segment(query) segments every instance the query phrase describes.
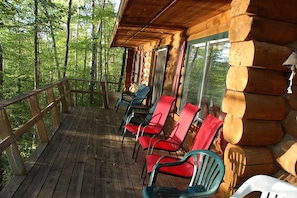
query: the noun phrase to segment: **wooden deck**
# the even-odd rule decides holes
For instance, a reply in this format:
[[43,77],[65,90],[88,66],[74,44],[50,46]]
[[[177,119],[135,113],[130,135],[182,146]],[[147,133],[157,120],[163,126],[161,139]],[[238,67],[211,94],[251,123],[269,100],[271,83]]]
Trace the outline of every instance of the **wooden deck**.
[[[51,140],[44,148],[38,157],[36,163],[30,161],[25,165],[30,166],[30,170],[26,176],[19,176],[14,179],[0,195],[0,197],[13,197],[17,198],[24,197],[40,197],[44,198],[51,197],[57,198],[72,197],[85,197],[89,198],[96,197],[142,197],[141,192],[143,188],[142,180],[140,176],[144,160],[145,152],[140,151],[137,163],[131,158],[134,141],[133,136],[125,138],[123,146],[121,143],[121,137],[118,128],[121,120],[122,112],[116,113],[114,109],[98,109],[90,108],[76,107],[71,109],[71,113],[63,115],[63,120],[60,128],[54,135]],[[187,179],[179,179],[169,176],[163,175],[158,178],[157,183],[165,185],[182,187],[187,183]]]

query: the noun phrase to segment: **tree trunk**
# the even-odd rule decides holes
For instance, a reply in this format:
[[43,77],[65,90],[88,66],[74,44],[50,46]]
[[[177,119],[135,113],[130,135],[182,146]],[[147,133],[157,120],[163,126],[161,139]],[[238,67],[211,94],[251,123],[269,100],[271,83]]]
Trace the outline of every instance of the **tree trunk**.
[[[96,80],[97,61],[97,38],[98,40],[95,30],[95,23],[93,22],[95,17],[95,2],[96,1],[92,0],[92,52],[91,63],[90,74],[90,78],[91,80]],[[91,81],[89,85],[89,89],[90,91],[94,91],[95,82]],[[94,103],[94,98],[93,94],[90,94],[89,99],[90,104]]]
[[34,54],[35,58],[34,65],[34,89],[38,88],[39,87],[40,75],[40,69],[39,52],[39,44],[38,35],[39,29],[38,18],[38,0],[35,0],[35,21],[34,42]]
[[[0,94],[0,98],[2,101],[3,97],[3,51],[1,43],[0,44],[0,88],[1,86]],[[0,192],[3,188],[3,169],[4,171],[3,167],[2,156],[2,152],[0,155]]]
[[71,20],[72,6],[72,0],[69,0],[68,12],[67,25],[67,35],[66,44],[65,59],[64,65],[63,78],[65,78],[66,77],[66,73],[68,61],[69,44],[70,40],[70,24]]
[[4,63],[3,58],[3,49],[1,43],[0,44],[0,88],[1,86],[0,94],[0,98],[2,101],[3,97],[3,81],[4,83],[3,74],[3,61]]
[[[100,20],[98,25],[96,29],[96,27],[95,23],[92,22],[92,37],[93,41],[92,46],[92,59],[90,72],[90,76],[91,80],[98,80],[97,70],[98,68],[97,66],[99,62],[99,69],[100,67],[101,69],[100,74],[102,77],[102,50],[101,39],[100,37],[99,48],[100,50],[98,54],[98,38],[102,31],[102,21]],[[94,21],[95,17],[95,1],[93,0],[92,3],[92,21]],[[90,92],[94,90],[95,83],[93,82],[91,82],[89,88]],[[94,99],[92,94],[90,94],[90,98],[89,99],[90,103],[94,103]],[[102,9],[104,9],[105,4],[105,0],[103,0],[102,5]],[[98,60],[98,56],[96,55],[99,55],[99,61]],[[97,33],[95,30],[97,29]]]
[[[61,77],[60,70],[60,66],[58,58],[57,48],[56,45],[56,41],[54,32],[53,27],[53,22],[50,16],[49,17],[48,8],[46,6],[45,1],[41,1],[42,5],[44,9],[44,11],[48,21],[49,21],[49,25],[50,33],[52,40],[53,43],[54,57],[57,70],[57,75],[59,80]],[[52,78],[51,81],[53,80]]]

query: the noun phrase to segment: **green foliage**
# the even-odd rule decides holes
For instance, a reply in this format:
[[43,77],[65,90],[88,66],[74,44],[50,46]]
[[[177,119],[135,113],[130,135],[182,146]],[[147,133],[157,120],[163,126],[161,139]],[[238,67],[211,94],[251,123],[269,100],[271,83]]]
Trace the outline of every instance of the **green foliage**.
[[[43,1],[39,1],[39,13],[37,22],[34,18],[34,3],[31,1],[4,1],[0,3],[0,44],[3,48],[4,66],[4,79],[3,92],[11,92],[6,90],[13,86],[16,93],[21,93],[32,89],[34,77],[34,26],[38,24],[39,30],[39,52],[40,64],[41,86],[49,83],[58,79],[58,72],[63,70],[64,66],[66,37],[67,36],[66,27],[68,8],[68,1],[49,0]],[[97,65],[103,68],[103,73],[98,69],[97,77],[98,79],[103,75],[115,75],[119,76],[121,64],[122,50],[116,49],[110,49],[109,45],[115,21],[116,15],[113,4],[109,1],[105,3],[104,7],[101,5],[103,1],[95,5],[94,13],[92,11],[91,0],[73,1],[71,27],[71,38],[69,48],[69,64],[65,76],[77,78],[89,78],[90,67],[93,39],[91,33],[91,23],[98,24],[102,22],[100,30],[99,39],[101,44],[100,49],[102,50],[100,54],[103,65]],[[58,67],[55,60],[54,45],[53,37],[54,35],[57,53]],[[51,35],[51,27],[53,31],[53,35]]]

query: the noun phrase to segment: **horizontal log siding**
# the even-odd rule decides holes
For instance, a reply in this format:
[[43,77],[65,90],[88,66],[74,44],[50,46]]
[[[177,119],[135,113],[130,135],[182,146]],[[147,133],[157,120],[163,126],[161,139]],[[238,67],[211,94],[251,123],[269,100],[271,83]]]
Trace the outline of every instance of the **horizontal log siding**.
[[[294,184],[296,184],[297,178],[290,171],[296,164],[289,165],[285,165],[283,157],[290,156],[293,149],[281,150],[284,141],[293,141],[292,146],[296,141],[295,132],[287,133],[290,131],[296,131],[297,124],[294,113],[297,102],[293,97],[296,93],[297,80],[294,79],[293,86],[294,92],[292,96],[286,94],[287,83],[290,70],[282,66],[282,64],[293,50],[289,48],[297,39],[296,13],[290,12],[296,4],[296,0],[290,0],[285,4],[277,0],[273,0],[268,3],[264,0],[233,0],[231,4],[232,7],[231,12],[232,18],[229,31],[229,38],[231,45],[229,60],[230,67],[227,78],[227,86],[228,90],[225,96],[223,104],[223,109],[227,114],[224,125],[224,135],[229,142],[224,154],[224,159],[226,166],[226,172],[224,180],[219,190],[222,197],[229,197],[246,179],[255,174],[269,174]],[[230,100],[241,99],[238,110]],[[280,101],[268,108],[267,104],[278,100]],[[260,109],[264,112],[256,112]],[[267,82],[262,84],[262,80]],[[283,167],[279,171],[278,167]]]

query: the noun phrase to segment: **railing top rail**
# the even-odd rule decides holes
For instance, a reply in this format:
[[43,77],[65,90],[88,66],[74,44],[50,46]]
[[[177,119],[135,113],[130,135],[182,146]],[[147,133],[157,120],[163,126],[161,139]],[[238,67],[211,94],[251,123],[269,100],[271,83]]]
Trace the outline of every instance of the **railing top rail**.
[[104,81],[104,79],[100,80],[93,80],[89,79],[91,80],[83,79],[69,78],[66,79],[71,80],[77,81],[88,82],[100,82]]
[[0,101],[0,109],[2,109],[10,105],[21,101],[30,97],[31,96],[35,95],[46,90],[59,84],[68,79],[63,79],[44,86],[40,88],[33,90],[27,93],[25,93],[21,95],[16,96],[12,98],[3,100]]

